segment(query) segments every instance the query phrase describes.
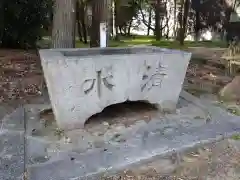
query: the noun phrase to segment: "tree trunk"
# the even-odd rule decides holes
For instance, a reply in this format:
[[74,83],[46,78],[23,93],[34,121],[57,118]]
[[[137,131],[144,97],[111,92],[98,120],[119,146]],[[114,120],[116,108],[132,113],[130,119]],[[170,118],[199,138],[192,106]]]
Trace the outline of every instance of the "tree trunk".
[[118,18],[118,2],[117,1],[119,0],[114,0],[114,19],[115,25],[114,23],[115,27],[115,34],[116,32],[115,36],[115,40],[118,41],[119,39],[119,33]]
[[164,18],[160,17],[160,24],[159,22],[160,28],[159,33],[160,39],[162,39],[164,27],[163,26],[163,19]]
[[124,35],[123,31],[123,27],[121,26],[119,26],[119,31],[122,37]]
[[109,26],[109,22],[110,18],[109,20],[110,9],[111,3],[110,5],[111,0],[102,0],[103,2],[102,9],[103,7],[102,13],[103,13],[102,17],[101,22],[106,24],[106,46],[110,45],[109,44],[109,37],[110,31]]
[[83,42],[82,30],[80,18],[80,5],[79,0],[76,0],[76,15],[77,27],[78,33],[79,41]]
[[127,31],[127,35],[130,36],[131,36],[131,29],[133,20],[132,19],[129,23],[129,25]]
[[93,0],[92,3],[92,21],[91,34],[90,47],[100,47],[100,23],[106,23],[106,27],[107,27],[108,17],[108,8],[107,3],[108,5],[108,0]]
[[155,11],[155,31],[156,41],[159,41],[161,39],[160,30],[160,0],[156,0]]
[[166,27],[167,29],[165,37],[168,41],[169,38],[170,29],[169,24],[169,18],[167,16],[166,21]]
[[4,22],[5,8],[5,1],[3,0],[0,4],[0,15],[1,13],[0,18],[0,23],[1,21],[0,26],[0,47],[2,43],[2,40],[4,32]]
[[229,20],[230,22],[231,13],[235,10],[233,8],[230,7],[226,8],[226,9],[224,13],[225,13],[225,18],[223,22],[223,27],[221,33],[223,36],[221,37],[222,40],[224,39],[222,38],[224,35],[223,35],[225,31],[227,28],[228,30],[228,27],[230,23]]
[[177,31],[177,37],[176,35],[177,40],[181,41],[180,40],[180,37],[181,31],[183,27],[183,12],[184,4],[184,0],[181,0],[180,2],[180,6],[179,11],[177,17],[179,24],[179,29],[178,27],[176,33]]
[[188,17],[190,2],[190,0],[185,0],[184,5],[184,11],[183,15],[182,26],[180,32],[180,45],[184,45],[185,34],[186,32]]
[[174,20],[173,31],[174,39],[176,39],[177,33],[177,0],[174,0]]
[[112,0],[108,0],[108,12],[107,16],[108,24],[107,31],[108,29],[108,35],[107,40],[108,40],[107,44],[109,45],[109,40],[111,40],[113,36],[113,4]]
[[195,23],[195,41],[199,41],[200,37],[200,13],[197,9],[196,13],[195,18],[196,16]]
[[99,4],[100,1],[93,0],[92,3],[92,17],[91,30],[90,43],[90,47],[100,47],[100,30],[99,32],[100,26],[100,17],[101,11],[99,10],[101,10],[99,6],[100,2]]
[[119,29],[117,25],[115,28],[116,33],[115,38],[116,41],[119,41]]
[[75,29],[76,17],[75,13],[76,7],[76,1],[74,0],[57,0],[55,1],[54,14],[53,20],[52,39],[52,48],[74,48],[75,46]]
[[149,14],[148,12],[149,16],[148,21],[147,36],[151,35],[150,34],[150,30],[152,29],[150,29],[152,22],[152,9],[150,6],[149,10]]
[[196,2],[195,7],[196,5],[195,10],[195,23],[194,27],[195,35],[195,41],[198,41],[200,38],[200,27],[201,29],[200,24],[201,26],[200,17],[200,5],[201,7],[200,1],[196,1],[195,4]]
[[109,32],[109,39],[113,39],[114,38],[116,33],[115,32],[115,21],[114,16],[115,18],[114,11],[114,1],[112,0],[109,1],[109,7],[110,5],[109,10],[109,24],[108,28]]
[[79,12],[80,10],[80,20],[82,29],[82,33],[83,39],[84,44],[87,44],[87,30],[85,20],[85,14],[86,16],[85,9],[85,2],[84,4],[83,0],[81,0],[80,7]]

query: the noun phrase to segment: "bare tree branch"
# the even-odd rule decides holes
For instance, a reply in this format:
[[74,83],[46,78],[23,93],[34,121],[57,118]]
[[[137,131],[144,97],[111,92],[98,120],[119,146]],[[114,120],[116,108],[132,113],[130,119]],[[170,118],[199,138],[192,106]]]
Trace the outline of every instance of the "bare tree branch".
[[[139,4],[139,7],[138,7],[142,17],[142,21],[145,26],[149,27],[149,29],[152,29],[150,30],[155,31],[155,28],[154,28],[150,25],[146,19],[141,6]],[[166,17],[167,21],[166,19],[166,23],[163,27],[162,26],[160,30],[162,30],[166,28],[169,18],[170,17]]]
[[139,9],[142,16],[142,21],[144,24],[146,26],[153,31],[155,31],[155,28],[151,27],[151,26],[145,18],[145,16],[141,7],[139,5]]

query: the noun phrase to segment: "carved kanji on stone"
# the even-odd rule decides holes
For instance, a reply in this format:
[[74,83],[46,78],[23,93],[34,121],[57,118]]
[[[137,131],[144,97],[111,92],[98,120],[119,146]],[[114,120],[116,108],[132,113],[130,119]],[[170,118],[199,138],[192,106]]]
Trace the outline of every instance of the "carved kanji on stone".
[[144,91],[145,89],[149,91],[152,87],[156,86],[161,87],[161,86],[163,79],[167,74],[163,72],[167,69],[160,63],[162,62],[158,62],[156,68],[155,66],[155,70],[153,70],[153,67],[149,65],[146,64],[146,62],[145,60],[144,66],[146,67],[146,71],[142,77],[142,79],[144,82],[142,86],[141,87],[141,91]]
[[96,85],[97,87],[97,92],[99,97],[101,97],[102,89],[102,85],[104,85],[107,89],[112,90],[113,87],[115,86],[112,80],[113,80],[113,77],[112,66],[108,66],[110,67],[105,67],[100,70],[96,72],[96,77],[88,79],[87,79],[83,82],[83,86],[82,88],[85,94],[89,94],[94,88]]

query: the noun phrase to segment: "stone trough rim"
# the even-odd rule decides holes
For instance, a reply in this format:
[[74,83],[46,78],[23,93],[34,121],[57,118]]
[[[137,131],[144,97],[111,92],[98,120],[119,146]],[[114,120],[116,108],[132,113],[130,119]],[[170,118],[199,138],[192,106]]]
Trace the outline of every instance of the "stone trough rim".
[[[97,47],[89,48],[57,48],[43,49],[39,49],[39,54],[41,54],[43,52],[63,52],[70,51],[72,52],[81,51],[79,52],[88,50],[89,52],[99,50],[101,51],[106,50],[122,50],[129,49],[152,50],[161,50],[163,52],[168,52],[170,53],[175,52],[181,54],[185,54],[192,55],[192,53],[188,51],[184,50],[173,49],[161,47],[153,46],[129,46],[127,47],[109,47],[101,48]],[[116,54],[111,54],[114,55]]]

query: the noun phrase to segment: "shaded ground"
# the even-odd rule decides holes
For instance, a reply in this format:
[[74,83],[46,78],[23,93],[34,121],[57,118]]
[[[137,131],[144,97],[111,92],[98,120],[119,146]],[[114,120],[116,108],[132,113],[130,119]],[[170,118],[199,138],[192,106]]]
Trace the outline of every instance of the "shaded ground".
[[9,104],[16,103],[20,104],[29,102],[31,99],[41,95],[42,88],[43,82],[43,76],[40,61],[38,56],[35,51],[31,51],[7,50],[2,50],[1,48],[0,53],[0,103]]
[[[44,81],[39,58],[34,51],[30,52],[26,52],[15,50],[0,50],[0,104],[15,105],[35,102],[38,98],[42,96],[44,89]],[[235,174],[240,171],[240,153],[231,147],[219,150],[218,148],[214,148],[206,150],[193,154],[191,154],[182,162],[180,167],[173,172],[171,176],[164,176],[158,172],[158,168],[156,164],[145,167],[140,171],[138,170],[128,170],[124,172],[120,172],[120,175],[112,178],[119,179],[119,177],[127,179],[188,179],[221,179],[236,180],[240,178]],[[197,95],[204,93],[217,93],[219,89],[231,81],[232,78],[225,76],[224,66],[218,61],[223,49],[216,49],[212,50],[205,48],[191,48],[190,50],[193,54],[194,58],[191,62],[188,69],[185,81],[185,88]],[[203,59],[203,55],[206,59],[211,59],[211,61],[207,61]]]
[[192,55],[192,59],[189,65],[186,76],[185,81],[185,88],[189,89],[193,94],[196,90],[200,93],[209,93],[214,94],[218,93],[220,89],[232,80],[232,77],[227,76],[225,72],[226,72],[224,62],[221,61],[221,57],[224,51],[224,49],[220,48],[201,48],[197,47],[199,48],[189,48],[189,51],[193,53]]

